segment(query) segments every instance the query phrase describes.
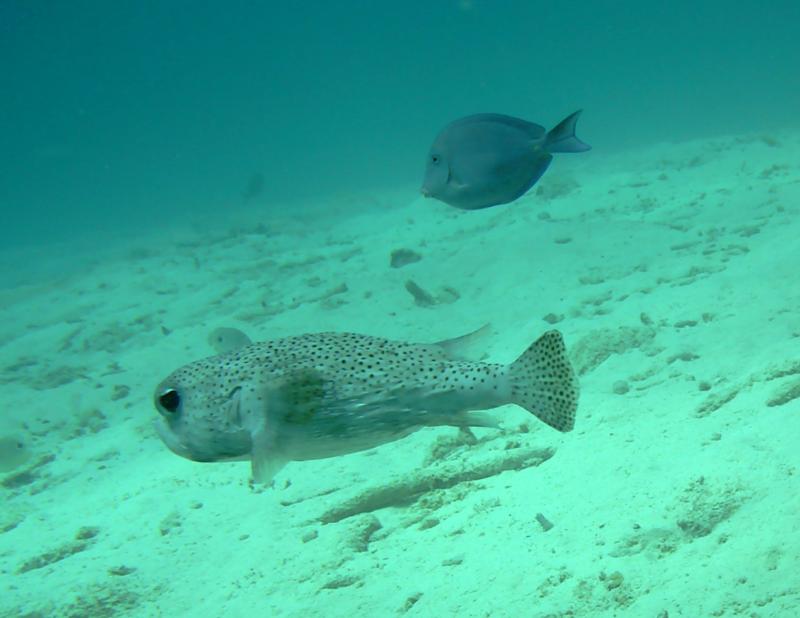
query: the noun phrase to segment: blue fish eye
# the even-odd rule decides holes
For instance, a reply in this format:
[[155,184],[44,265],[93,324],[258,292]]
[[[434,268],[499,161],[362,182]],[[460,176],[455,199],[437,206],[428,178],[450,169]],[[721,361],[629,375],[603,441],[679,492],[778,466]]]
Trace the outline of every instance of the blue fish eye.
[[440,156],[438,155],[432,155],[431,159],[433,163],[438,163],[440,160]]
[[166,412],[172,414],[178,411],[181,401],[179,393],[174,389],[169,388],[165,390],[158,398],[158,407],[160,411]]

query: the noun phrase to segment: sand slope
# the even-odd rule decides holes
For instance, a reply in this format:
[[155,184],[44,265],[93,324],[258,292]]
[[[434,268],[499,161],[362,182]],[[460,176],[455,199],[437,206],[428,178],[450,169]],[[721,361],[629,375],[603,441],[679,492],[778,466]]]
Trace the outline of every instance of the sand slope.
[[[5,289],[0,309],[1,434],[21,441],[4,441],[0,549],[0,613],[5,616],[651,616],[792,616],[800,604],[800,448],[800,135],[790,134],[734,137],[655,147],[619,157],[560,158],[535,191],[511,206],[464,213],[431,201],[378,200],[375,213],[347,219],[237,221],[228,228],[143,239],[140,249],[98,258],[70,279]],[[451,429],[425,430],[395,444],[338,459],[291,464],[279,474],[274,489],[250,488],[247,464],[194,464],[169,453],[152,431],[152,388],[166,373],[186,362],[212,353],[205,337],[216,326],[236,326],[258,340],[311,331],[348,330],[413,341],[432,341],[468,332],[489,320],[494,331],[485,351],[491,361],[509,362],[546,328],[561,328],[581,377],[582,394],[576,431],[561,436],[510,405],[494,412],[504,429],[476,431],[476,444]],[[422,259],[397,269],[389,266],[392,249],[414,250]],[[414,297],[405,286],[410,279],[429,295]],[[545,532],[537,514],[554,525]]]

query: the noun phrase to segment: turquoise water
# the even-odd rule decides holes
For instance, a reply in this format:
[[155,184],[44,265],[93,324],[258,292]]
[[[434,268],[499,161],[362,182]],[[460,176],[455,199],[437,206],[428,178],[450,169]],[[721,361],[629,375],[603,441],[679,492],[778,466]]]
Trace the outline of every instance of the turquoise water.
[[796,74],[800,51],[795,39],[798,8],[794,2],[757,3],[679,2],[666,5],[637,2],[570,3],[564,8],[536,2],[444,2],[430,3],[275,3],[235,2],[224,7],[191,3],[73,3],[61,6],[6,1],[0,9],[2,74],[2,195],[4,244],[79,237],[102,243],[104,236],[176,225],[199,213],[217,215],[222,208],[242,207],[241,198],[253,174],[263,174],[267,191],[257,205],[265,215],[298,209],[302,203],[342,194],[360,197],[393,188],[413,193],[419,183],[420,159],[437,129],[453,118],[480,111],[500,111],[550,125],[577,107],[587,109],[582,128],[602,152],[651,143],[796,125],[800,84]]
[[[800,548],[797,481],[800,398],[800,284],[797,277],[800,200],[800,52],[798,3],[445,1],[438,2],[6,3],[0,5],[0,396],[0,615],[7,616],[769,616],[800,616]],[[170,371],[216,351],[208,334],[221,327],[238,329],[255,342],[321,331],[353,332],[400,341],[431,343],[472,332],[488,322],[487,334],[468,351],[470,362],[510,363],[547,329],[562,331],[581,390],[575,430],[561,435],[513,404],[488,412],[501,428],[427,428],[369,451],[285,465],[270,486],[251,484],[248,462],[196,464],[169,452],[154,429],[153,389]],[[501,112],[549,126],[583,108],[577,134],[594,148],[589,153],[558,155],[540,182],[518,202],[466,213],[418,195],[428,148],[441,126],[468,113]]]

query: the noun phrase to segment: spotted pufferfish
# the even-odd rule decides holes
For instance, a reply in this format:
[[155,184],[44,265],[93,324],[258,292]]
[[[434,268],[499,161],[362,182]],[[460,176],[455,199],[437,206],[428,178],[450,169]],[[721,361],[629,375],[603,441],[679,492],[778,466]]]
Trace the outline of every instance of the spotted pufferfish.
[[183,366],[164,379],[155,390],[155,405],[160,415],[155,427],[163,441],[174,453],[197,462],[251,460],[254,482],[269,483],[286,462],[321,459],[369,449],[404,437],[426,426],[498,427],[495,418],[479,412],[507,404],[520,406],[554,429],[566,433],[574,427],[579,391],[576,375],[568,359],[561,334],[554,329],[543,334],[509,365],[464,360],[462,345],[478,332],[456,339],[430,344],[408,343],[352,333],[324,332],[253,343],[244,334],[231,329],[219,329],[210,339],[221,353]]

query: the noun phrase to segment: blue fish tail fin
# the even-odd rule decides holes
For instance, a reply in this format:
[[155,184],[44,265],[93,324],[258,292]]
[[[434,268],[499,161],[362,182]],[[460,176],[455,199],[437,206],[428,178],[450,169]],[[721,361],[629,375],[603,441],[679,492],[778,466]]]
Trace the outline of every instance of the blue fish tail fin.
[[582,110],[578,110],[567,117],[547,133],[545,141],[545,149],[551,153],[572,153],[583,152],[591,149],[591,147],[576,137],[575,132],[575,127]]

